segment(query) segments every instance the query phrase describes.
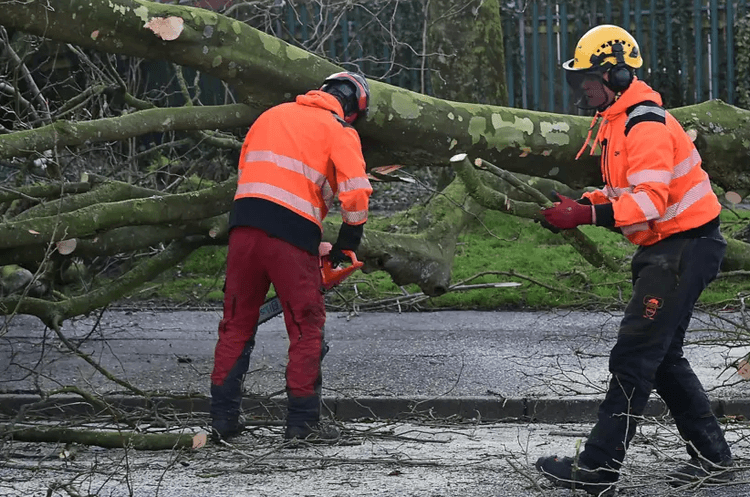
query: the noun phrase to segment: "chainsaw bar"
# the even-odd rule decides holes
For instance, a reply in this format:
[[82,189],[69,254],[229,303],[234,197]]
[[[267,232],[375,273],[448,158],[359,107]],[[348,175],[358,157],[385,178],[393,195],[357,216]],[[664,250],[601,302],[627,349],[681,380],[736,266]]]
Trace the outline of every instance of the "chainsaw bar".
[[[342,251],[352,260],[352,265],[345,267],[334,267],[326,256],[321,258],[321,272],[322,286],[324,290],[329,290],[340,283],[356,270],[362,267],[364,263],[357,260],[356,255],[353,251]],[[283,310],[280,300],[277,295],[266,300],[261,306],[257,326],[281,314]]]
[[258,324],[259,325],[275,317],[283,312],[283,309],[280,300],[278,296],[275,296],[266,300],[260,308],[260,313],[259,317]]

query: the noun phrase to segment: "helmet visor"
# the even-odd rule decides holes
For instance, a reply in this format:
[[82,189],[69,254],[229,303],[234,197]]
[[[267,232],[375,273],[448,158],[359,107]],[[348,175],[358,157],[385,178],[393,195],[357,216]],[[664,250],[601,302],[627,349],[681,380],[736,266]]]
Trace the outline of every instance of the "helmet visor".
[[606,86],[601,71],[595,69],[593,70],[566,70],[566,79],[568,84],[573,91],[576,106],[581,109],[588,110],[602,110],[612,103],[610,94],[606,90]]

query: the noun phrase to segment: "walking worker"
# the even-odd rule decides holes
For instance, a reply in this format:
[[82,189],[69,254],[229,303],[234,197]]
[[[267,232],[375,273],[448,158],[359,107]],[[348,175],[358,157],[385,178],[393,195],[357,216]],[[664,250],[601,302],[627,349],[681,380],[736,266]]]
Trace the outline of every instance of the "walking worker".
[[337,428],[320,424],[321,362],[327,348],[323,339],[325,310],[318,251],[322,236],[322,222],[338,193],[343,221],[328,258],[335,265],[349,258],[341,251],[356,251],[362,238],[372,188],[366,174],[360,139],[353,125],[368,113],[370,91],[364,76],[351,71],[330,75],[320,88],[298,96],[294,102],[280,104],[264,112],[249,129],[241,150],[237,188],[229,220],[229,236],[223,316],[219,326],[211,383],[211,403],[212,435],[214,439],[227,439],[242,432],[243,426],[239,419],[243,376],[248,371],[250,354],[254,346],[259,312],[271,284],[280,298],[289,339],[286,385],[288,404],[285,438],[335,440],[340,436]]
[[[601,146],[601,169],[605,186],[575,201],[561,195],[553,207],[542,210],[547,222],[560,230],[588,224],[619,229],[638,248],[631,262],[633,290],[609,358],[610,384],[585,447],[577,457],[541,457],[535,467],[556,485],[584,490],[593,495],[612,495],[629,442],[654,387],[669,409],[692,460],[669,476],[669,482],[677,487],[701,480],[715,482],[731,479],[733,462],[730,449],[702,386],[683,354],[683,343],[695,303],[706,286],[716,277],[727,246],[719,230],[720,205],[701,164],[701,157],[692,142],[675,118],[663,108],[661,96],[633,74],[643,63],[637,41],[623,28],[603,24],[588,31],[578,42],[573,59],[563,63],[567,81],[575,93],[577,107],[596,111],[591,129],[602,120],[590,151]],[[579,154],[587,147],[591,132]]]

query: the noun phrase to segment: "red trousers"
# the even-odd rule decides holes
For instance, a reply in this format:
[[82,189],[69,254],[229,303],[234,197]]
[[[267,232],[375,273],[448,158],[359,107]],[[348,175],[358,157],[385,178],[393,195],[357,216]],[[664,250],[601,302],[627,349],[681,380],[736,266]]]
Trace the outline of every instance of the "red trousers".
[[281,301],[289,340],[288,362],[286,370],[287,392],[296,397],[306,397],[319,394],[325,313],[319,258],[280,239],[271,237],[263,231],[255,228],[239,226],[232,229],[229,238],[223,316],[219,326],[219,336],[215,351],[214,368],[211,377],[212,385],[222,386],[226,380],[232,383],[247,372],[248,365],[246,360],[237,368],[238,361],[248,343],[254,341],[259,312],[272,283]]

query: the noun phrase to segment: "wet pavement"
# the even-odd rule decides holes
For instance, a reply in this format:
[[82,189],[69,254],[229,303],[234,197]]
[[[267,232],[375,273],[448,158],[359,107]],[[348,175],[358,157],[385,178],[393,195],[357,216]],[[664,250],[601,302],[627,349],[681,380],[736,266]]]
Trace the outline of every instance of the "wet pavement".
[[[541,398],[600,398],[608,381],[607,356],[615,338],[620,315],[607,313],[561,312],[535,313],[446,311],[417,313],[365,313],[355,316],[329,314],[326,326],[326,339],[331,348],[323,363],[325,397],[433,398],[438,397]],[[107,311],[99,318],[90,317],[65,323],[62,333],[111,374],[149,392],[207,395],[220,311]],[[58,337],[33,317],[16,315],[0,342],[0,394],[32,394],[39,388],[49,391],[63,385],[77,385],[106,395],[126,391],[62,345]],[[712,343],[722,330],[734,329],[723,321],[700,315],[693,319],[689,341],[699,344],[687,345],[685,353],[713,399],[750,399],[750,383],[742,380],[730,364],[750,352],[750,345],[732,348]],[[288,341],[281,316],[260,325],[245,386],[248,396],[268,396],[283,391]],[[730,320],[736,316],[727,313],[721,316]]]
[[[140,451],[77,446],[74,458],[62,457],[71,447],[50,443],[0,442],[0,496],[79,495],[161,497],[192,496],[277,496],[530,497],[541,496],[570,497],[584,494],[550,487],[532,468],[537,457],[553,454],[572,455],[591,427],[590,421],[607,381],[607,355],[616,334],[620,314],[571,312],[443,312],[417,313],[368,313],[357,316],[329,315],[325,333],[331,349],[324,362],[324,397],[344,433],[344,444],[286,448],[279,424],[257,425],[226,446],[211,445],[195,451]],[[66,323],[62,331],[69,340],[118,379],[150,393],[192,394],[189,414],[173,416],[189,434],[205,429],[206,397],[220,312],[212,311],[117,311]],[[109,398],[128,398],[128,388],[106,377],[68,349],[33,317],[17,316],[0,339],[0,413],[62,387],[74,385]],[[733,452],[743,471],[732,485],[676,491],[665,484],[665,473],[685,459],[685,452],[669,419],[656,416],[641,424],[629,453],[617,495],[631,497],[666,495],[704,497],[737,497],[750,494],[750,440],[745,423],[725,425]],[[731,364],[750,350],[713,343],[720,333],[736,331],[724,322],[697,316],[685,352],[722,414],[744,412],[750,405],[750,383],[739,378]],[[248,399],[261,396],[282,402],[287,341],[282,318],[275,318],[260,327],[246,385]],[[51,412],[69,422],[74,418],[61,409]],[[490,413],[511,422],[487,422]],[[158,426],[144,422],[143,429],[160,430]]]

